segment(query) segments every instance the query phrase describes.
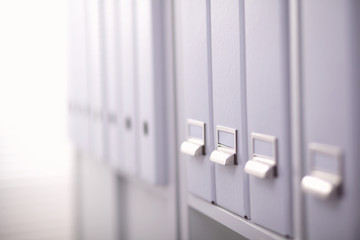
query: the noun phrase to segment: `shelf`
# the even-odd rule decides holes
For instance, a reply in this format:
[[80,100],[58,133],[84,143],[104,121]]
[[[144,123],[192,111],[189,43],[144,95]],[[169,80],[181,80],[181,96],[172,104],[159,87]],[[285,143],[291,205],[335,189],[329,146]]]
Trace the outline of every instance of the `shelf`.
[[188,194],[188,206],[189,206],[207,216],[222,224],[241,235],[249,239],[275,240],[288,240],[288,238],[279,235],[271,231],[259,226],[232,213],[222,208],[201,199],[191,194]]

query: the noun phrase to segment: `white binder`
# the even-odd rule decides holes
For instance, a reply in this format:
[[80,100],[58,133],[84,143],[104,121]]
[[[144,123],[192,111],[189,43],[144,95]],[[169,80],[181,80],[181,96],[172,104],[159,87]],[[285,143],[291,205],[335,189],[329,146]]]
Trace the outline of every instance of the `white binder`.
[[216,203],[220,206],[233,212],[241,216],[249,216],[247,209],[248,199],[247,177],[243,170],[247,159],[246,144],[245,140],[246,138],[245,92],[244,31],[242,19],[243,19],[243,1],[234,0],[226,1],[226,5],[222,0],[211,0],[211,27],[212,73],[213,107],[215,140],[217,144],[211,155],[211,160],[218,162],[215,166],[216,192]]
[[[208,14],[208,6],[205,0],[184,0],[181,5],[182,20],[181,25],[182,43],[181,47],[182,59],[182,66],[184,89],[184,103],[185,117],[180,124],[186,125],[186,138],[181,146],[182,151],[186,154],[182,156],[187,162],[187,182],[189,192],[208,201],[215,201],[214,170],[214,163],[210,162],[209,158],[214,145],[212,135],[212,111],[211,98],[212,94],[211,87],[210,46],[210,35],[208,31],[210,20]],[[195,154],[186,153],[188,148],[183,148],[187,146],[193,146]]]

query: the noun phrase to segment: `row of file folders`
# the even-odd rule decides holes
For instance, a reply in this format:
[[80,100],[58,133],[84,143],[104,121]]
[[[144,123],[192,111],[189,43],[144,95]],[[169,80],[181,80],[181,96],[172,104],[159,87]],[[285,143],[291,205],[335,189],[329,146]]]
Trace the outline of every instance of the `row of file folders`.
[[[184,108],[184,115],[179,123],[185,126],[187,138],[179,146],[179,159],[186,161],[188,189],[190,193],[222,207],[257,224],[288,237],[293,237],[293,172],[293,141],[300,141],[303,147],[301,154],[304,171],[300,184],[305,196],[304,228],[308,239],[356,239],[359,234],[360,212],[357,204],[360,200],[360,189],[357,185],[360,179],[359,142],[360,131],[359,90],[360,35],[358,14],[359,4],[351,0],[337,1],[302,1],[300,5],[301,80],[299,101],[302,116],[295,116],[301,123],[301,129],[297,135],[292,134],[293,117],[290,72],[290,13],[288,0],[245,0],[183,0],[174,11],[180,16],[175,31],[178,79],[183,83],[181,102],[176,104]],[[165,12],[164,2],[160,0],[77,0],[70,3],[74,5],[71,40],[72,65],[70,93],[70,125],[72,137],[80,148],[94,153],[98,158],[107,160],[122,171],[139,176],[155,184],[166,184],[166,152],[169,96],[165,72],[170,68],[166,52],[165,36],[169,35],[163,21]]]
[[[360,18],[358,14],[359,4],[352,1],[301,1],[300,33],[301,81],[298,91],[302,95],[295,100],[291,94],[290,67],[290,15],[289,1],[283,0],[225,1],[212,0],[208,1],[182,1],[181,33],[182,75],[184,83],[184,101],[186,132],[187,138],[181,145],[182,152],[187,156],[188,188],[190,192],[284,236],[294,237],[293,185],[298,184],[305,196],[304,213],[305,237],[309,239],[357,239],[359,234],[360,214],[356,202],[360,200],[360,189],[355,182],[360,180],[358,155],[359,144],[360,96],[357,92],[360,88],[358,64],[360,59],[359,44],[360,32],[357,28]],[[301,181],[293,183],[293,174],[299,174],[293,167],[293,141],[301,142],[301,164],[304,168]],[[292,116],[293,100],[301,104],[301,116]],[[301,130],[296,134],[291,130],[295,119],[301,123]]]
[[160,1],[151,1],[75,0],[70,2],[70,59],[71,63],[70,84],[69,88],[70,130],[71,137],[79,148],[90,153],[98,159],[106,161],[126,174],[138,176],[151,183],[162,185],[167,183],[165,155],[166,135],[165,98],[166,94],[165,65],[162,42],[163,36],[163,7]]

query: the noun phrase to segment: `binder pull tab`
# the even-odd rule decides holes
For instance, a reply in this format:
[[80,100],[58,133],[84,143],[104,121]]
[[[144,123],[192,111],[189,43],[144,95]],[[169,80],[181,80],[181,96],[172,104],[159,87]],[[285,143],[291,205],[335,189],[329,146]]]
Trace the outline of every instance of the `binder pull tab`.
[[237,138],[237,130],[235,129],[230,128],[221,126],[217,126],[217,149],[212,152],[210,156],[210,160],[218,164],[220,164],[224,166],[232,165],[236,164],[236,160]]
[[181,144],[181,152],[183,153],[194,157],[199,156],[204,154],[204,147],[205,147],[203,143],[199,142],[197,142],[197,139],[189,139],[185,141]]
[[[277,159],[277,141],[276,137],[262,134],[255,133],[251,133],[251,152],[252,157],[245,165],[245,169],[244,169],[246,173],[256,177],[264,179],[267,178],[275,177],[275,171]],[[264,146],[268,148],[265,154],[263,153],[257,153],[255,152],[259,146]],[[266,143],[265,144],[260,143]]]
[[[312,195],[321,199],[325,199],[329,198],[339,192],[342,182],[342,155],[341,150],[337,147],[316,143],[309,143],[309,166],[310,172],[308,175],[304,176],[301,182],[301,186],[304,192],[308,194]],[[318,159],[318,155],[326,156],[325,160],[329,163],[332,162],[337,164],[325,164],[328,168],[328,170],[323,166],[322,168],[316,165],[316,160]],[[331,170],[329,166],[333,166]]]
[[193,157],[199,156],[205,154],[205,124],[206,123],[191,119],[187,119],[187,140],[182,143],[180,149],[182,153],[189,155]]

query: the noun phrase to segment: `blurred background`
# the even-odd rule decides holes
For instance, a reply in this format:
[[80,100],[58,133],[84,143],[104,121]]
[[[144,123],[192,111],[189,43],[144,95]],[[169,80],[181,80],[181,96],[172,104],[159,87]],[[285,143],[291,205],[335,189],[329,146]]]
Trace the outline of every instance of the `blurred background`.
[[0,152],[0,239],[4,240],[27,239],[53,239],[66,240],[75,239],[75,229],[74,164],[71,160],[73,150],[69,141],[67,125],[68,119],[67,99],[68,59],[68,14],[69,10],[67,1],[59,0],[36,0],[32,1],[20,0],[13,1],[0,1]]

